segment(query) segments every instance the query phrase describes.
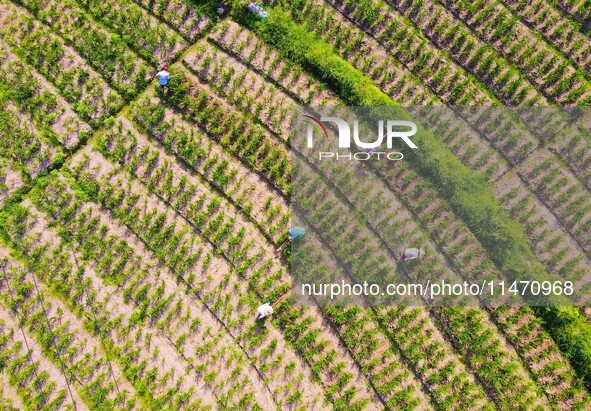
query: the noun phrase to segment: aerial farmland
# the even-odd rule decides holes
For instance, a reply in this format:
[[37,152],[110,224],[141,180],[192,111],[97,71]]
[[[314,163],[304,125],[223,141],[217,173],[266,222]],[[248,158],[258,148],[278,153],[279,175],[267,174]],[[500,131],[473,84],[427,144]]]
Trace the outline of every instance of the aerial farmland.
[[[0,0],[0,410],[250,410],[254,411],[387,410],[591,410],[591,8],[586,0],[295,0],[247,1],[163,0]],[[387,140],[370,148],[367,128],[375,135],[377,123]]]

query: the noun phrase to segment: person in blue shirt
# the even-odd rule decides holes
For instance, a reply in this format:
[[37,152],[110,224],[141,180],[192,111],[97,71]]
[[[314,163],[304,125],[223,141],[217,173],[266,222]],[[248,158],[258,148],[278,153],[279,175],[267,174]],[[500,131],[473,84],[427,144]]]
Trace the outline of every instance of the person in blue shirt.
[[288,237],[291,239],[295,239],[303,237],[305,233],[305,229],[302,227],[296,226],[294,226],[289,228],[288,233]]
[[162,91],[165,92],[165,88],[167,88],[170,77],[170,75],[168,72],[168,67],[166,66],[164,67],[163,67],[161,71],[157,73],[155,77],[158,79],[160,86]]
[[276,252],[280,252],[281,250],[289,240],[294,240],[303,237],[305,233],[305,229],[302,227],[297,226],[293,226],[288,229],[287,235],[288,233],[288,239],[286,239],[276,251]]

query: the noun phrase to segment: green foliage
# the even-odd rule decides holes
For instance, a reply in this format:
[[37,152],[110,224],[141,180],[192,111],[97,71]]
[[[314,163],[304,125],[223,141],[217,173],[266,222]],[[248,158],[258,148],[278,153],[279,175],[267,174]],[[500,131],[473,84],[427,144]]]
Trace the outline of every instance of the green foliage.
[[262,39],[275,46],[283,56],[299,64],[328,84],[346,101],[352,105],[394,105],[393,101],[379,90],[369,78],[365,76],[350,64],[336,55],[332,48],[302,27],[295,24],[288,15],[278,10],[273,10],[269,17],[261,22],[254,22],[244,21],[254,27]]
[[[552,277],[537,260],[527,241],[526,235],[519,225],[493,197],[490,186],[481,176],[469,170],[450,150],[447,145],[419,125],[415,139],[419,150],[401,149],[405,157],[423,175],[431,180],[440,193],[452,206],[486,248],[492,259],[508,278],[516,280],[544,280]],[[347,104],[354,106],[378,106],[371,109],[371,117],[383,120],[379,106],[399,106],[395,102],[377,88],[370,79],[363,75],[350,64],[336,55],[331,47],[293,22],[288,15],[278,10],[272,10],[269,17],[261,21],[254,21],[236,12],[235,17],[252,28],[267,42],[275,46],[283,56],[300,64],[332,87]],[[591,327],[577,308],[558,305],[565,300],[555,299],[552,307],[535,307],[535,311],[545,319],[549,331],[573,365],[582,379],[589,385],[591,381]],[[395,109],[397,119],[412,120],[403,109]]]

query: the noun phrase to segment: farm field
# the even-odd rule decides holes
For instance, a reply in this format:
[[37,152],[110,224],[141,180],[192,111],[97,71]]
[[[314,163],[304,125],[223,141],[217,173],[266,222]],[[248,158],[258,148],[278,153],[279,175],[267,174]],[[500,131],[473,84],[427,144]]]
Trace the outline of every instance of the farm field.
[[[218,14],[218,3],[202,0],[0,0],[0,410],[591,410],[591,132],[591,50],[590,11],[586,1],[455,0],[273,0],[262,3],[269,15],[262,20],[246,9],[247,2],[229,1]],[[380,278],[390,270],[411,281],[426,277],[479,282],[492,278],[528,276],[580,281],[582,289],[572,305],[531,306],[506,300],[491,306],[477,296],[460,305],[433,305],[423,296],[404,305],[360,304],[332,305],[317,296],[302,304],[292,291],[292,261],[323,282]],[[345,162],[334,170],[296,145],[291,130],[299,106],[403,106],[433,132],[419,135],[418,149],[405,151],[404,161],[371,163],[363,172]],[[306,226],[305,246],[293,248],[287,234],[294,221]],[[400,262],[400,254],[409,244],[426,252],[420,262]],[[161,89],[154,75],[166,65],[171,76],[167,89]],[[258,305],[273,301],[273,315],[255,320]],[[527,107],[508,116],[502,107]]]

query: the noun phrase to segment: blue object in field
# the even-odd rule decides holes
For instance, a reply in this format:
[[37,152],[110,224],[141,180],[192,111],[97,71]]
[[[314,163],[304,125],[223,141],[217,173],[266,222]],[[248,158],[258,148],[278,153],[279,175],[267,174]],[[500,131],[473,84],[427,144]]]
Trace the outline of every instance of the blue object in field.
[[305,233],[305,229],[302,227],[296,226],[292,226],[294,227],[290,227],[288,231],[288,235],[290,239],[295,239],[303,237]]
[[247,5],[247,10],[257,15],[259,18],[263,19],[267,17],[268,17],[268,12],[265,11],[262,5],[257,2],[252,2]]

